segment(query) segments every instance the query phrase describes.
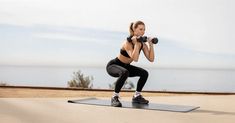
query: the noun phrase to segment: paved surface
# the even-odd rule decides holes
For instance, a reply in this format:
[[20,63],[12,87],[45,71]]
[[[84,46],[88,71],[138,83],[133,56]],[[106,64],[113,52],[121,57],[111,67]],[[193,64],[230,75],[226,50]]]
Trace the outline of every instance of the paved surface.
[[[162,111],[120,108],[97,106],[66,103],[68,99],[82,99],[80,98],[0,98],[0,122],[3,123],[93,123],[158,123],[234,123],[235,119],[235,95],[220,96],[212,95],[214,96],[206,95],[191,95],[186,96],[165,96],[145,97],[154,103],[184,105],[198,106],[202,107],[192,112],[186,113],[182,113]],[[125,97],[121,100],[129,101],[132,97]],[[105,97],[104,97],[101,99],[110,99]]]

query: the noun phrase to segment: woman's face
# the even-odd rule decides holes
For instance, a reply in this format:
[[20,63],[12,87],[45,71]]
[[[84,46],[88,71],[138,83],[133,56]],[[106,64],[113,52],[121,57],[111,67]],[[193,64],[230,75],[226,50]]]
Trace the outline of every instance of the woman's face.
[[134,29],[134,35],[139,36],[143,36],[145,32],[145,26],[143,25],[138,25],[136,29]]

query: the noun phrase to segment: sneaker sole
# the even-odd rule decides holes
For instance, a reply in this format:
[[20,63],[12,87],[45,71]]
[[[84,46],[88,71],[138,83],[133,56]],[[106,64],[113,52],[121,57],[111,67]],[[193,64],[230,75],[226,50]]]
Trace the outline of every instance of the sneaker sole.
[[112,105],[111,103],[111,106],[116,107],[122,107],[121,103],[120,105]]
[[132,103],[145,104],[149,104],[149,102],[144,102],[132,101]]

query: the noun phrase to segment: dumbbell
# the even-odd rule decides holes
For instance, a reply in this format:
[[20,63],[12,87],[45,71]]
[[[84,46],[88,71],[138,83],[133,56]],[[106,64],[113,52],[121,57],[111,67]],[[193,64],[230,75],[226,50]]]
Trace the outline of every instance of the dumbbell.
[[[142,42],[147,42],[147,36],[142,36],[138,38],[137,37],[137,41]],[[151,40],[153,44],[157,44],[158,42],[158,38],[154,37],[156,38],[154,38]],[[134,36],[129,36],[128,38],[127,36],[127,41],[130,42],[132,42],[132,39],[130,39]]]

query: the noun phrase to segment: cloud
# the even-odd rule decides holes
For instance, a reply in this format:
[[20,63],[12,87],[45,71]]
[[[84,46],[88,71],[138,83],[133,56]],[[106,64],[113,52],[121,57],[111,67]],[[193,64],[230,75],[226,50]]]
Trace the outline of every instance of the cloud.
[[31,28],[35,28],[36,31],[33,32],[32,37],[37,38],[49,40],[63,40],[69,42],[73,41],[74,42],[82,43],[95,44],[106,46],[112,46],[116,45],[121,42],[119,41],[122,39],[127,35],[125,32],[112,31],[99,29],[86,28],[72,27],[68,27],[50,26],[43,25],[39,26],[34,26]]
[[[86,51],[84,47],[89,47],[89,44],[93,44],[93,50],[98,50],[101,54],[107,51],[120,48],[121,43],[128,34],[128,27],[131,21],[142,20],[146,23],[146,35],[151,36],[157,36],[160,42],[158,52],[164,60],[160,64],[168,63],[167,59],[175,59],[175,55],[170,54],[177,49],[176,55],[187,53],[183,57],[207,59],[207,62],[198,62],[201,64],[210,64],[210,61],[223,59],[226,61],[232,61],[235,54],[234,42],[235,38],[235,29],[234,20],[235,22],[234,8],[235,2],[232,0],[173,0],[148,0],[144,1],[138,0],[118,0],[105,0],[93,1],[89,0],[85,1],[73,0],[63,1],[65,0],[49,0],[45,1],[35,0],[34,1],[28,0],[0,0],[0,19],[1,26],[5,24],[19,26],[18,30],[14,29],[9,30],[1,39],[13,41],[14,37],[6,36],[13,32],[17,39],[22,39],[22,44],[16,43],[20,46],[33,41],[39,46],[34,49],[45,49],[43,45],[48,44],[47,50],[51,48],[60,49],[64,46],[69,48],[76,49],[72,44]],[[178,61],[178,63],[187,64],[194,63],[194,61],[187,61],[186,58]],[[26,46],[36,46],[34,43]],[[106,50],[98,49],[103,46]],[[23,37],[29,35],[27,40]],[[232,64],[233,63],[220,61],[226,63]],[[8,45],[2,44],[2,46],[10,46]],[[169,64],[174,64],[174,62],[169,62]],[[58,45],[53,44],[57,41]],[[30,40],[31,37],[34,41]],[[38,42],[44,42],[44,44]]]
[[[100,64],[106,60],[107,61],[111,58],[106,56],[114,56],[117,52],[121,41],[117,38],[119,38],[124,34],[121,32],[109,31],[96,29],[84,28],[64,27],[52,26],[54,27],[43,25],[37,26],[26,26],[4,25],[0,25],[0,32],[4,32],[4,37],[0,37],[2,39],[0,42],[0,59],[5,59],[0,61],[1,64],[29,64],[29,65],[33,64],[38,65],[47,63],[51,65],[84,65],[91,64],[95,65]],[[93,62],[91,58],[95,59]],[[116,48],[117,50],[112,50]]]
[[[234,23],[235,19],[234,13],[233,15],[235,2],[231,0],[224,0],[226,1],[218,0],[208,0],[204,1],[200,0],[183,0],[175,2],[165,2],[165,4],[160,4],[166,7],[165,9],[162,9],[161,14],[157,13],[155,18],[150,19],[152,22],[155,21],[156,23],[151,23],[155,28],[152,28],[153,32],[158,32],[159,36],[167,38],[176,42],[183,47],[187,47],[194,50],[201,52],[209,53],[222,54],[226,54],[235,55],[235,49],[233,48],[235,37],[235,27]],[[160,14],[166,15],[164,16]]]

